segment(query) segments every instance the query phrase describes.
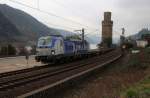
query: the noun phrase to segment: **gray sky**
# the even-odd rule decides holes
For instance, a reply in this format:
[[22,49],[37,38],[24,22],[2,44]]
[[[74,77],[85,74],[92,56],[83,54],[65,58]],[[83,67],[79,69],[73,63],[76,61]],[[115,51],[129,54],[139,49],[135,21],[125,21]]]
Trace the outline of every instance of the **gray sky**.
[[[68,19],[73,20],[80,23],[88,26],[87,31],[91,34],[90,32],[95,32],[95,29],[99,29],[100,33],[101,31],[101,22],[103,19],[103,13],[106,11],[111,11],[112,13],[112,19],[114,22],[114,29],[113,27],[114,36],[119,36],[121,31],[121,27],[125,27],[126,31],[126,35],[130,35],[136,33],[142,28],[149,28],[150,26],[150,0],[39,0],[39,5],[40,9],[57,15],[58,16],[64,17]],[[75,29],[79,29],[85,26],[83,26],[75,23],[51,16],[29,8],[23,6],[9,1],[10,0],[1,0],[0,3],[5,3],[11,6],[22,10],[29,13],[39,20],[40,21],[46,24],[51,27],[56,27],[73,31]],[[11,0],[13,1],[17,1],[24,4],[37,8],[38,6],[38,0]],[[99,32],[95,33],[94,34],[98,34]]]

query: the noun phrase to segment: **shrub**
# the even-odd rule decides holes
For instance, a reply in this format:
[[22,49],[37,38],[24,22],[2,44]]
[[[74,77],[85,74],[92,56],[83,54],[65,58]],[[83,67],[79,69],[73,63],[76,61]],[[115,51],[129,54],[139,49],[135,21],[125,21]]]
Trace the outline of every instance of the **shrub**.
[[138,98],[138,96],[137,92],[133,91],[135,90],[130,89],[126,92],[126,96],[125,94],[126,98]]
[[16,48],[10,44],[6,46],[2,46],[1,49],[0,54],[4,56],[7,55],[16,55]]

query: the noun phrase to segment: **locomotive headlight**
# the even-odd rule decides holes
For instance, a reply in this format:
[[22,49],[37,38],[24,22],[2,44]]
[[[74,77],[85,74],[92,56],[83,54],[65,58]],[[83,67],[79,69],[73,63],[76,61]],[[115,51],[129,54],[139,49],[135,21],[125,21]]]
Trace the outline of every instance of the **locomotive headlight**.
[[51,51],[51,54],[54,55],[55,55],[55,51]]

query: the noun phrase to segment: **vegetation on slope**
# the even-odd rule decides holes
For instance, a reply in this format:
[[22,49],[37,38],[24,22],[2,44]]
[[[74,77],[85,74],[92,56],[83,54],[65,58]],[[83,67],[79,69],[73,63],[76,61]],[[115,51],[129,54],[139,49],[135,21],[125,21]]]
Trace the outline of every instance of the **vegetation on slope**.
[[[121,98],[149,98],[150,96],[150,71],[148,70],[146,73],[145,71],[146,75],[147,76],[143,77],[143,79],[139,82],[138,82],[134,85],[122,91],[121,96]],[[132,55],[130,60],[132,61],[129,62],[131,67],[140,69],[144,70],[149,69],[150,69],[150,48],[148,48],[143,50],[138,54],[134,54]]]

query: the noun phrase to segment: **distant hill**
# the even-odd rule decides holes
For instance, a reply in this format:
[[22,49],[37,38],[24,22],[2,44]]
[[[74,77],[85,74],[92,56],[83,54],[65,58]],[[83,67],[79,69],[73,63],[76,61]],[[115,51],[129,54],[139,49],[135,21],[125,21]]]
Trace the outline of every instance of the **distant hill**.
[[142,37],[142,35],[146,34],[150,34],[150,30],[146,28],[144,28],[141,30],[136,34],[129,36],[130,39],[135,40],[143,38]]
[[[74,35],[73,33],[65,30],[57,29],[48,27],[44,24],[40,22],[36,19],[27,13],[23,11],[13,8],[5,4],[0,4],[0,17],[1,15],[0,22],[0,45],[5,44],[9,44],[9,43],[17,45],[22,45],[20,46],[27,45],[32,45],[36,44],[37,39],[42,36],[51,35],[61,35],[65,37],[69,35]],[[98,37],[94,35],[93,36],[89,36],[85,38],[87,40],[92,44],[99,42],[99,37]]]
[[16,25],[13,25],[0,11],[0,17],[1,15],[0,20],[0,41],[1,43],[8,42],[15,42],[20,40],[17,38],[21,38],[21,36],[22,36],[20,32],[15,26]]
[[10,42],[26,44],[29,42],[31,42],[35,43],[38,37],[48,35],[58,35],[62,34],[59,32],[67,32],[63,30],[61,30],[50,28],[40,22],[30,15],[22,11],[11,7],[5,4],[0,4],[0,17],[1,15],[0,22],[0,43],[6,42]]

